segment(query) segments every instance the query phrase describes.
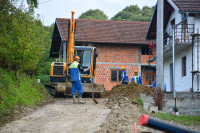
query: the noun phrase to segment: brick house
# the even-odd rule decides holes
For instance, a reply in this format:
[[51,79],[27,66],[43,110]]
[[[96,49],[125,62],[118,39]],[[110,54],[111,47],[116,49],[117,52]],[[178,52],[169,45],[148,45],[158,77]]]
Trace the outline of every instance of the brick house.
[[[173,92],[174,88],[177,92],[199,92],[199,86],[200,82],[199,75],[200,71],[199,70],[200,62],[199,53],[200,47],[199,49],[200,35],[199,36],[200,28],[200,0],[164,0],[164,30],[163,52],[164,80],[164,84],[166,84],[166,92]],[[156,30],[157,12],[157,8],[155,8],[151,23],[150,23],[146,38],[147,40],[151,40],[156,39]],[[172,39],[174,36],[175,51],[175,79],[173,79],[173,70],[172,46],[173,46]],[[175,27],[174,35],[172,31],[173,27]],[[154,62],[155,57],[149,60]],[[173,80],[175,83],[175,87],[173,88]],[[155,52],[154,53],[155,56]]]
[[[134,74],[134,70],[137,69],[143,80],[143,84],[147,85],[151,85],[156,79],[155,74],[155,62],[150,67],[147,62],[149,59],[149,47],[150,41],[146,41],[145,38],[148,28],[149,22],[120,21],[98,20],[92,20],[76,19],[75,42],[75,46],[96,46],[98,53],[95,82],[98,84],[104,84],[106,90],[111,90],[113,86],[118,85],[116,84],[121,84],[120,79],[120,69],[123,65],[127,70],[128,75],[130,80]],[[66,45],[68,40],[68,35],[69,19],[61,18],[56,18],[55,24],[50,55],[50,57],[58,58],[59,56],[58,54],[61,46]]]

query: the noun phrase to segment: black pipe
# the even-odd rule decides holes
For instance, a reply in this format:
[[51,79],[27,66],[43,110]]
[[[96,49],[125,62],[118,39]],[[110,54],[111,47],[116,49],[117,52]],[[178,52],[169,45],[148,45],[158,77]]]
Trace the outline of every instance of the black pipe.
[[200,133],[200,132],[189,129],[178,125],[172,124],[172,123],[161,120],[154,118],[150,117],[147,115],[143,114],[139,119],[139,123],[140,125],[149,127],[153,128],[157,130],[163,131],[169,133]]

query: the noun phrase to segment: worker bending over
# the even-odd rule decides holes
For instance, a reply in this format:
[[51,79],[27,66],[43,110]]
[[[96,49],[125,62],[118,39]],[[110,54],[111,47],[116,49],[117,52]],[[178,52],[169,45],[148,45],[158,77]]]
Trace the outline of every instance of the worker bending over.
[[121,69],[121,80],[122,84],[127,85],[128,83],[128,75],[124,66],[122,66]]
[[75,56],[74,62],[71,64],[69,68],[70,68],[70,72],[72,85],[72,91],[71,93],[73,97],[73,101],[74,105],[76,102],[75,97],[76,99],[76,92],[77,90],[79,94],[78,95],[78,103],[81,104],[85,104],[85,101],[82,100],[83,90],[81,79],[81,73],[84,72],[88,71],[90,68],[89,66],[87,69],[83,69],[81,65],[79,64],[80,60],[80,57],[79,56]]
[[142,83],[141,76],[138,75],[138,71],[136,70],[134,70],[134,74],[136,74],[132,77],[131,82],[134,81],[136,84],[141,85]]

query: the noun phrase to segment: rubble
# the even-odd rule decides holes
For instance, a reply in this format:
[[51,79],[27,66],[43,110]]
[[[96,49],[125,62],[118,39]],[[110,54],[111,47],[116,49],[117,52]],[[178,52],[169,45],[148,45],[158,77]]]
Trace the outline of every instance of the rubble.
[[140,126],[138,123],[138,119],[144,112],[145,111],[141,109],[141,105],[138,103],[136,99],[140,98],[140,93],[144,93],[147,95],[152,95],[156,92],[155,88],[151,88],[144,85],[138,85],[134,83],[130,83],[132,84],[124,85],[117,85],[113,87],[111,91],[107,92],[106,92],[101,96],[104,98],[108,98],[107,105],[111,110],[111,112],[108,116],[105,122],[101,125],[101,129],[95,133],[127,133],[134,132],[134,124],[136,121],[137,125],[138,131],[154,131],[154,130],[149,128]]

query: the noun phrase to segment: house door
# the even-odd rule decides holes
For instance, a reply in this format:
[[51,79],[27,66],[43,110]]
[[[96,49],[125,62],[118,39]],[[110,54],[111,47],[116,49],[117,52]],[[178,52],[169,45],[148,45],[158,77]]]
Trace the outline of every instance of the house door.
[[143,85],[152,85],[155,80],[156,82],[156,74],[154,70],[152,69],[145,69],[143,73],[142,79]]

